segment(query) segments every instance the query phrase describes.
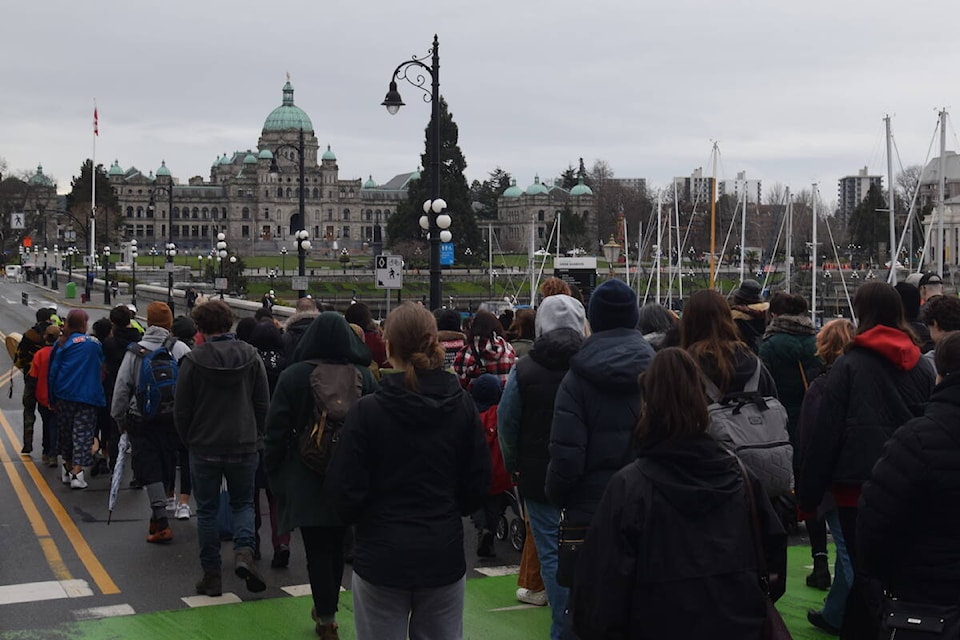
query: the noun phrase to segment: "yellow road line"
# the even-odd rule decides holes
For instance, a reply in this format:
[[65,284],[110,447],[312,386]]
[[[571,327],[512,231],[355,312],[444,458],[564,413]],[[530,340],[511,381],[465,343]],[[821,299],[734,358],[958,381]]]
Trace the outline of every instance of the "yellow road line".
[[[108,595],[120,593],[120,590],[106,571],[86,541],[60,501],[55,496],[44,478],[40,474],[35,464],[23,464],[24,468],[31,477],[36,487],[66,535],[77,555],[102,593]],[[5,415],[0,411],[0,424],[17,451],[21,448],[21,444]],[[33,504],[28,494],[24,497]],[[8,474],[13,472],[8,469]]]
[[35,504],[29,495],[27,489],[16,470],[13,462],[4,462],[4,467],[20,502],[39,542],[45,557],[57,580],[69,580],[73,578],[63,561],[62,557],[55,543],[51,537],[46,525]]

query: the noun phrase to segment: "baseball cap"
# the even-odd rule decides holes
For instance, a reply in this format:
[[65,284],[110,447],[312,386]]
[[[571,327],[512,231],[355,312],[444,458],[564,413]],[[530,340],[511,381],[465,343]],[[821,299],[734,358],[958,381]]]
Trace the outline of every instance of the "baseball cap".
[[921,278],[918,286],[935,285],[942,285],[943,281],[941,277],[937,273],[933,272],[926,272]]

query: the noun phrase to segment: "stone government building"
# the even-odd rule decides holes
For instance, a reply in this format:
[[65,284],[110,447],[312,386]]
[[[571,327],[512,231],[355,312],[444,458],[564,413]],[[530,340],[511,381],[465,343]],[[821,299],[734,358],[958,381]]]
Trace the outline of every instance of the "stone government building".
[[[343,248],[353,251],[382,243],[387,220],[407,196],[408,181],[419,178],[419,171],[398,175],[380,186],[371,179],[340,179],[337,158],[328,144],[322,154],[310,117],[294,103],[294,90],[289,80],[283,87],[283,102],[266,117],[256,149],[223,154],[212,163],[208,182],[199,176],[191,178],[186,185],[178,184],[163,161],[155,174],[145,175],[134,167],[124,170],[116,160],[108,171],[109,181],[116,191],[123,221],[123,239],[136,238],[143,254],[155,246],[161,254],[168,239],[168,224],[172,224],[172,239],[181,253],[205,254],[215,245],[217,233],[223,232],[231,249],[246,255],[280,255],[281,246],[295,254],[294,232],[304,228],[309,232],[314,255],[330,253]],[[299,219],[298,139],[301,128],[304,134],[305,222]],[[168,216],[168,195],[163,189],[154,194],[155,185],[173,189],[172,222]]]

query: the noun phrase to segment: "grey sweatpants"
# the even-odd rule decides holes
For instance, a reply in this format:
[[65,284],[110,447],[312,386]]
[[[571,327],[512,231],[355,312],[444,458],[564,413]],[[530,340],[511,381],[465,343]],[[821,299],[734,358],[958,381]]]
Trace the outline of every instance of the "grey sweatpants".
[[354,572],[352,579],[352,590],[357,640],[411,640],[461,640],[463,636],[463,621],[465,576],[451,584],[440,587],[408,590],[377,586],[365,581]]

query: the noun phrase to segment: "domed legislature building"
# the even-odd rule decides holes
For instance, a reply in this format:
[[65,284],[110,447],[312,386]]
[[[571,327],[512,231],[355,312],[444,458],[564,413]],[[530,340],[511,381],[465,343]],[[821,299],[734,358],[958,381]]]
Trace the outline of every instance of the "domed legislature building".
[[[294,88],[288,80],[282,89],[282,103],[267,116],[255,149],[224,154],[212,162],[209,181],[197,176],[180,185],[163,161],[157,170],[146,175],[134,167],[124,169],[116,160],[108,170],[109,180],[116,192],[124,225],[122,234],[125,239],[136,238],[143,254],[154,247],[161,253],[169,237],[180,253],[204,255],[216,244],[217,233],[224,233],[230,249],[246,255],[279,255],[282,247],[295,253],[294,233],[304,228],[309,234],[314,255],[326,255],[345,248],[352,251],[382,246],[387,220],[406,197],[409,181],[419,178],[419,172],[403,173],[380,185],[371,179],[340,179],[337,159],[329,144],[322,150],[309,116],[294,104]],[[303,186],[300,182],[300,148],[303,152]],[[303,187],[304,220],[300,215],[300,192]]]

